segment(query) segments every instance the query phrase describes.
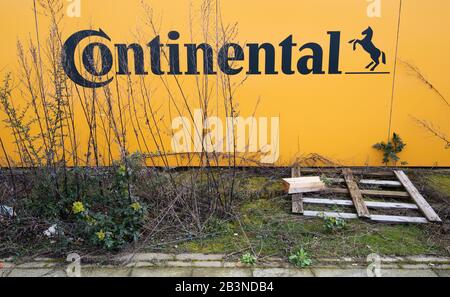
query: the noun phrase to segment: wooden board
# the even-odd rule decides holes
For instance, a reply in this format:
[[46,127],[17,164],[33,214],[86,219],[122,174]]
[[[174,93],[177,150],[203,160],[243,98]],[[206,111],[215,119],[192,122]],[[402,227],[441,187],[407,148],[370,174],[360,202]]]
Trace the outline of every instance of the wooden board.
[[371,215],[371,220],[374,221],[378,222],[395,223],[428,223],[428,219],[421,217],[416,217],[398,216],[378,215]]
[[[393,187],[399,187],[403,185],[401,183],[397,181],[383,180],[361,179],[359,182],[361,184],[378,186]],[[328,181],[335,183],[341,183],[345,182],[345,179],[339,178],[327,178]]]
[[[405,203],[387,202],[365,201],[366,206],[369,208],[375,208],[396,209],[418,209],[416,204]],[[333,205],[348,206],[352,206],[354,205],[352,200],[335,199],[313,198],[303,197],[303,203],[318,204]]]
[[[375,222],[394,223],[428,223],[427,219],[420,217],[393,216],[381,215],[371,215],[370,219]],[[354,213],[346,213],[332,212],[310,211],[304,211],[304,216],[311,217],[332,217],[346,219],[357,219],[358,215]]]
[[[360,189],[360,190],[363,195],[374,196],[390,197],[399,198],[408,198],[410,197],[408,193],[403,191],[396,191],[376,190],[370,190]],[[348,194],[349,193],[348,189],[340,188],[327,188],[327,191],[334,193]]]
[[[303,214],[304,211],[303,206],[303,199],[302,201],[303,195],[301,194],[295,194],[293,195],[292,196],[292,212],[295,213]],[[302,176],[301,175],[300,167],[298,166],[296,166],[291,169],[291,175],[293,178],[298,177]]]
[[369,185],[376,185],[390,187],[400,187],[401,185],[401,183],[397,181],[383,180],[362,179],[361,179],[359,182],[362,184]]
[[292,185],[293,184],[297,184],[314,183],[323,183],[320,177],[318,176],[308,176],[306,177],[302,177],[288,178],[284,178],[283,181],[288,184]]
[[313,211],[307,211],[305,210],[303,215],[305,216],[312,217],[331,217],[347,219],[357,219],[358,217],[359,216],[355,213],[345,213],[333,212]]
[[433,209],[419,192],[406,175],[403,171],[394,171],[395,174],[401,183],[402,183],[406,190],[417,205],[420,210],[429,221],[436,222],[441,222],[441,220]]
[[288,194],[294,194],[310,192],[321,191],[325,189],[326,187],[324,183],[320,180],[320,177],[298,177],[296,178],[287,178],[283,179],[284,184]]
[[364,201],[361,193],[355,181],[352,173],[350,169],[343,169],[344,178],[346,182],[352,199],[358,215],[361,218],[370,218],[370,214]]

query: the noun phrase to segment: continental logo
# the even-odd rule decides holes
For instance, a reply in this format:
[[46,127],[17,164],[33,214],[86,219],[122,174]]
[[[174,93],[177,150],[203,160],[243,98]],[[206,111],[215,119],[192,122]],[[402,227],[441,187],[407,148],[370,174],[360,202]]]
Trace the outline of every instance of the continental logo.
[[[105,43],[111,43],[111,37],[102,30],[83,30],[75,33],[69,37],[63,45],[62,62],[65,72],[72,81],[81,86],[88,88],[97,88],[105,86],[114,80],[113,71],[114,59],[117,63],[117,70],[114,70],[116,75],[201,75],[216,75],[218,70],[227,75],[237,75],[243,73],[250,75],[330,75],[353,74],[386,74],[390,72],[374,72],[381,63],[386,64],[386,54],[375,46],[372,41],[374,30],[369,27],[362,32],[363,38],[349,41],[355,51],[360,46],[370,57],[370,62],[366,67],[366,71],[343,72],[340,67],[341,31],[328,31],[329,42],[327,46],[329,55],[324,57],[323,45],[313,42],[306,43],[302,45],[297,44],[292,35],[287,36],[279,44],[263,43],[248,43],[244,46],[234,43],[227,43],[220,47],[215,55],[213,45],[205,43],[197,44],[190,43],[181,45],[175,42],[180,39],[180,33],[176,31],[170,31],[167,35],[169,42],[165,44],[161,43],[161,37],[158,35],[145,45],[135,43],[129,44],[115,43],[113,52]],[[81,64],[84,69],[77,69],[75,53],[79,50],[80,42],[86,39],[90,41],[93,37],[104,42],[95,41],[88,44],[81,50]],[[186,69],[181,69],[180,54],[183,49],[186,53],[187,61],[182,65],[187,65]],[[134,60],[134,69],[129,68],[131,53]],[[281,55],[276,57],[276,47],[281,47]],[[198,67],[201,60],[203,67]]]

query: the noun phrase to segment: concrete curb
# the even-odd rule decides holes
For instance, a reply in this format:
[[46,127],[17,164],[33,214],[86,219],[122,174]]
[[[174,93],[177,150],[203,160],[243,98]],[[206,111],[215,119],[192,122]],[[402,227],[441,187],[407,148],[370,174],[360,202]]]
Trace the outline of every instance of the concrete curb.
[[[205,276],[274,276],[296,277],[305,276],[367,276],[368,263],[361,260],[350,258],[341,258],[319,259],[315,260],[312,266],[305,269],[298,269],[281,258],[263,258],[255,265],[251,266],[245,265],[222,254],[182,254],[141,253],[122,255],[107,259],[100,257],[91,257],[81,258],[81,270],[84,276],[194,276],[198,277]],[[439,276],[450,277],[450,258],[445,257],[425,256],[391,257],[380,257],[381,270],[387,276]],[[66,267],[70,264],[61,259],[38,258],[25,263],[14,263],[12,259],[0,260],[0,276],[66,276]]]

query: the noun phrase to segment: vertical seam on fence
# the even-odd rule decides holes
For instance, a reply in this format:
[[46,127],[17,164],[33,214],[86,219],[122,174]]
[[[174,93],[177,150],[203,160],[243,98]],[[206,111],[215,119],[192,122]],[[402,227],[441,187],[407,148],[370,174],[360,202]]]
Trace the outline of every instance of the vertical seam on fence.
[[389,119],[388,130],[387,141],[388,143],[390,138],[391,132],[392,120],[393,110],[395,91],[395,87],[396,73],[397,61],[398,49],[400,30],[401,18],[402,4],[402,0],[400,0],[399,6],[399,10],[397,27],[396,46],[394,60],[394,66],[393,75],[392,88],[391,97],[390,108]]

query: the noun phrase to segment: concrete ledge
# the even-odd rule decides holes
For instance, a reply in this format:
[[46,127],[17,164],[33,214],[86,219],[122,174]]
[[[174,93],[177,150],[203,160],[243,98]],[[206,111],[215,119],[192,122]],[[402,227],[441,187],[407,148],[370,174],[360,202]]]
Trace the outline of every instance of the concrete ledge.
[[311,269],[315,277],[367,277],[367,273],[366,269],[343,269],[335,268],[329,267],[331,268],[313,268]]
[[446,258],[430,256],[410,256],[403,258],[407,261],[409,261],[417,263],[446,263],[450,264],[450,258]]
[[221,261],[192,261],[192,266],[195,267],[223,267],[223,262]]
[[0,275],[3,277],[65,277],[67,276],[64,270],[60,269],[59,270],[51,269],[40,268],[36,269],[30,269],[17,268],[7,271],[1,271],[0,269]]
[[159,268],[153,268],[149,269],[145,268],[134,268],[132,271],[130,276],[135,277],[191,277],[193,269],[191,268],[163,268],[157,267]]
[[434,270],[435,273],[440,277],[450,277],[450,269],[448,270]]
[[313,277],[314,275],[310,269],[294,269],[274,268],[257,268],[253,269],[253,277]]
[[433,271],[434,270],[428,269],[390,269],[388,270],[382,270],[381,273],[382,277],[438,277],[438,274]]
[[439,270],[450,270],[450,264],[430,264],[430,266],[432,269]]
[[[101,261],[94,262],[92,256],[87,262],[82,261],[81,271],[83,276],[109,276],[183,276],[233,276],[276,277],[299,277],[324,276],[328,277],[339,276],[367,276],[367,263],[361,260],[346,258],[315,259],[313,266],[305,269],[297,269],[283,258],[271,257],[263,258],[254,266],[245,265],[235,260],[227,260],[226,255],[220,254],[213,255],[207,254],[184,254],[142,253],[117,256],[105,264]],[[381,267],[383,276],[397,276],[450,277],[450,258],[444,258],[428,256],[411,256],[409,257],[382,257]],[[68,264],[61,259],[37,258],[33,261],[18,264],[14,264],[13,259],[6,259],[0,262],[0,276],[66,276],[65,270]]]
[[219,268],[195,268],[192,273],[192,277],[252,277],[252,273],[251,269],[245,269],[239,268],[235,269]]
[[160,261],[175,260],[175,256],[174,254],[154,253],[143,253],[141,254],[136,254],[131,257],[131,260],[134,261],[151,262],[157,260],[155,261]]
[[176,258],[174,259],[183,261],[188,260],[208,261],[212,261],[213,260],[215,261],[220,260],[224,260],[226,257],[226,255],[222,254],[199,254],[201,253],[191,254],[185,253],[183,254],[179,254],[174,257]]

